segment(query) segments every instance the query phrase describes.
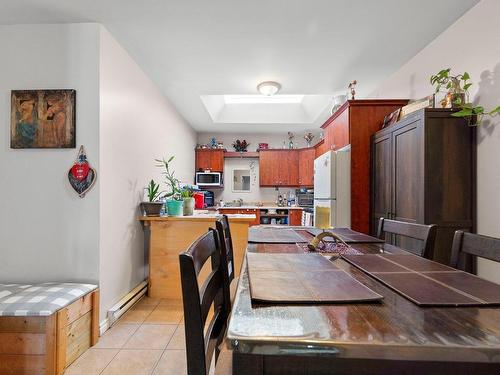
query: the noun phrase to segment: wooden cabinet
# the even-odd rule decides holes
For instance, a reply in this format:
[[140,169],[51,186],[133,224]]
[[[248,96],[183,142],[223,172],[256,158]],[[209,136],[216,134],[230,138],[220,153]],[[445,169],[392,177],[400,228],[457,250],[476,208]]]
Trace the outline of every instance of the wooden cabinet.
[[302,224],[302,209],[289,209],[289,221],[288,221],[290,226],[301,226]]
[[217,172],[223,172],[224,166],[224,149],[218,149],[214,150],[210,149],[195,149],[195,167],[196,171],[203,170],[209,170]]
[[259,180],[260,186],[274,187],[275,186],[287,186],[294,187],[299,185],[299,157],[298,150],[261,150],[259,157]]
[[396,100],[383,99],[379,100],[349,100],[326,121],[322,126],[324,134],[324,141],[316,144],[316,158],[328,150],[338,150],[348,145],[351,147],[351,164],[350,168],[351,178],[351,228],[357,231],[369,234],[370,228],[370,137],[380,129],[385,116],[396,109],[405,105],[408,100]]
[[[451,111],[446,109],[424,109],[416,112],[392,126],[376,133],[372,140],[372,205],[371,232],[375,235],[379,217],[383,217],[413,223],[436,224],[438,228],[433,259],[448,265],[454,231],[458,229],[474,231],[474,207],[475,183],[474,169],[476,164],[475,137],[475,129],[468,127],[465,121],[451,116]],[[392,236],[389,241],[402,247],[420,246],[416,242]]]
[[315,148],[306,148],[298,150],[298,185],[302,187],[310,187],[314,186],[314,170]]

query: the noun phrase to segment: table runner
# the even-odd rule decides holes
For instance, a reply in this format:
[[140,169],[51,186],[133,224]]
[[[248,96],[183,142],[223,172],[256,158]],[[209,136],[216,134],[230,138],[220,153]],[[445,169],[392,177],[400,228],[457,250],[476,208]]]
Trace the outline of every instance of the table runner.
[[278,303],[341,303],[379,301],[384,297],[374,292],[321,255],[317,254],[275,254],[247,253],[247,263],[251,297],[253,302]]
[[249,230],[249,235],[248,242],[253,243],[300,243],[307,242],[309,241],[298,234],[295,230],[286,228],[274,228],[251,227]]
[[342,258],[376,279],[419,306],[477,306],[500,305],[500,285],[482,279],[478,277],[426,259],[409,254],[367,254],[363,255],[342,255]]

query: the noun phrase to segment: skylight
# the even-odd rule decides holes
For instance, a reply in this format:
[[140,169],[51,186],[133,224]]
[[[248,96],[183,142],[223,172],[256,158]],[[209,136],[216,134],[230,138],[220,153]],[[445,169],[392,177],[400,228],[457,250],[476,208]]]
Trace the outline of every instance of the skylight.
[[224,100],[225,104],[299,104],[303,102],[304,95],[274,95],[270,96],[260,95],[224,95]]

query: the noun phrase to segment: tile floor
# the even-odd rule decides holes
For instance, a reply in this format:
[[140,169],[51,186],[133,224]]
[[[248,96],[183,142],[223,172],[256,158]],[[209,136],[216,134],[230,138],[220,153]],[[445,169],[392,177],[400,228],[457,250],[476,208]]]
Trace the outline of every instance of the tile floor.
[[64,375],[110,375],[114,374],[125,375],[181,375],[187,373],[186,368],[185,345],[182,306],[181,301],[163,300],[144,297],[135,305],[111,328],[101,337],[97,345],[88,350],[80,357],[65,371]]

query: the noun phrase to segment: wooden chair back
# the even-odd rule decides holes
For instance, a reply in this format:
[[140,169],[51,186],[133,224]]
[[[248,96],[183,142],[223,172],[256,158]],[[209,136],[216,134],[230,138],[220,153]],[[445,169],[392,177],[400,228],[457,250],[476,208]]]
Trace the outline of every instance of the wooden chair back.
[[380,239],[385,239],[385,233],[389,233],[422,241],[422,245],[417,249],[404,249],[414,254],[428,259],[432,259],[437,227],[434,225],[427,225],[411,223],[380,218],[377,235]]
[[[227,280],[227,267],[222,265],[220,254],[220,244],[216,230],[210,228],[208,232],[193,242],[187,250],[179,255],[183,301],[188,375],[208,375],[212,358],[215,354],[216,362],[219,354],[219,346],[223,340],[230,310],[229,303],[229,285],[223,280]],[[198,276],[202,268],[209,259],[211,262],[212,270],[199,287]],[[204,335],[204,329],[210,309],[213,304],[214,313]]]
[[234,263],[234,257],[232,240],[231,233],[229,225],[229,221],[227,215],[224,215],[216,221],[216,227],[219,237],[221,245],[222,259],[225,253],[227,263],[229,283],[233,280],[235,276]]
[[496,262],[500,262],[500,239],[461,231],[455,231],[452,247],[451,259],[450,266],[463,270],[467,270],[467,254],[476,257],[488,259]]

